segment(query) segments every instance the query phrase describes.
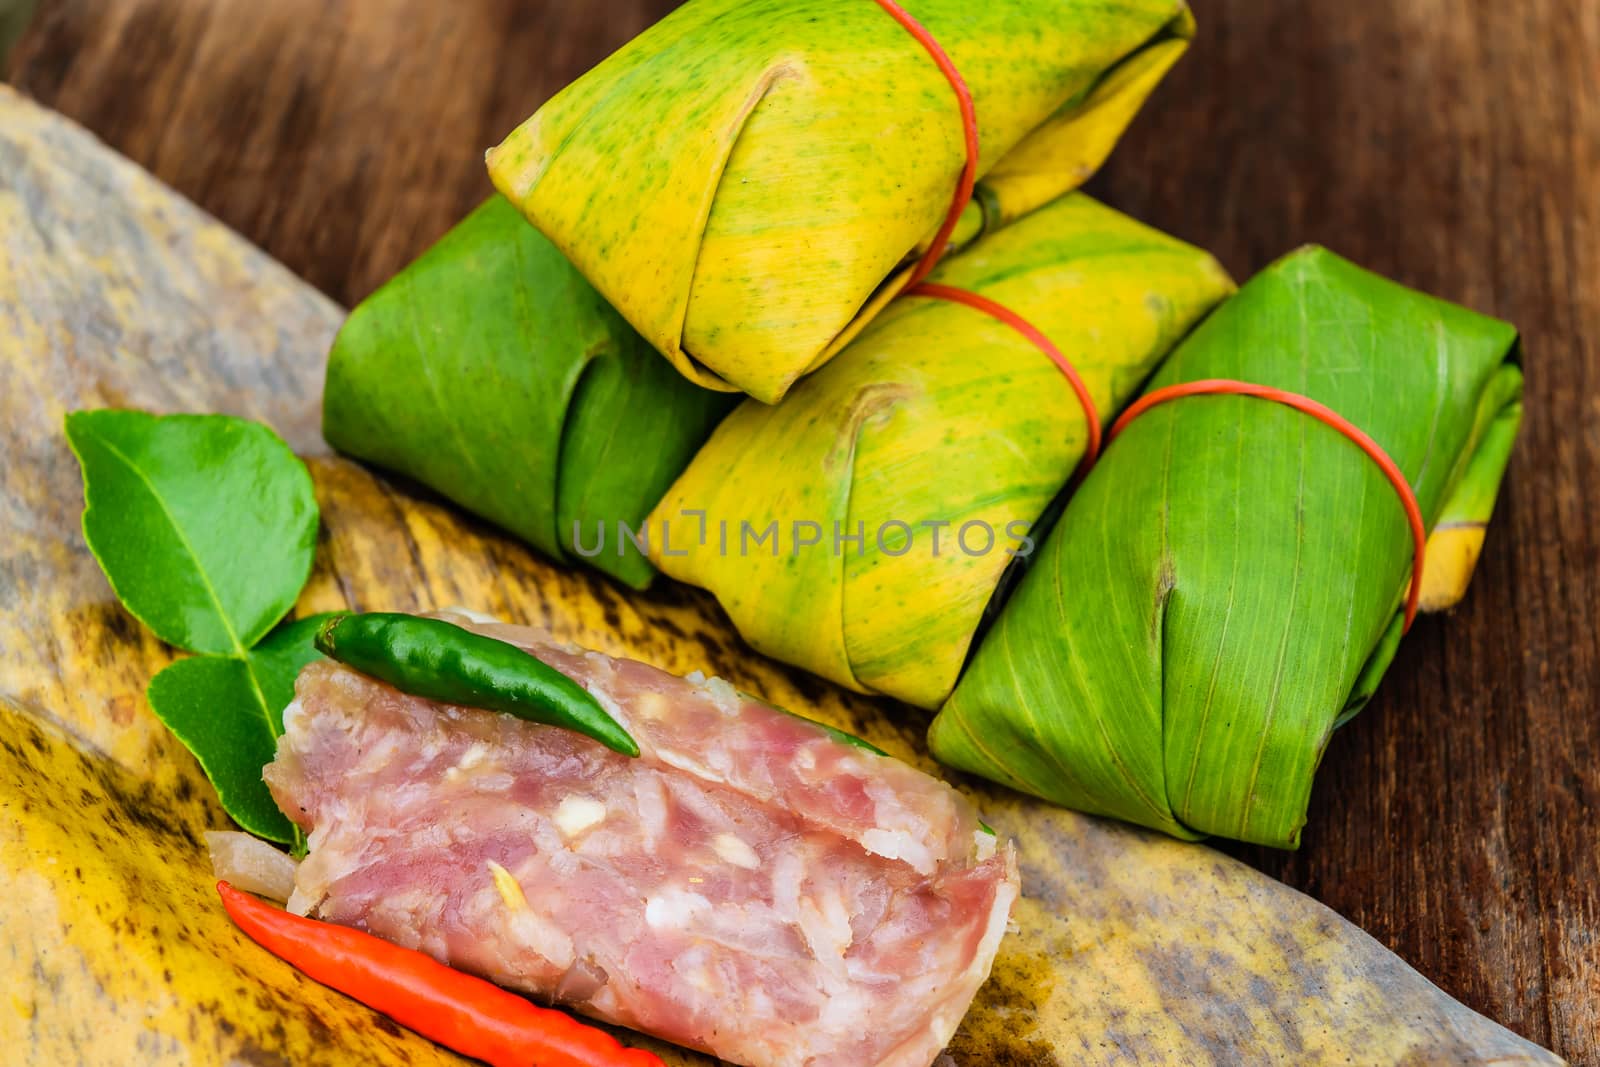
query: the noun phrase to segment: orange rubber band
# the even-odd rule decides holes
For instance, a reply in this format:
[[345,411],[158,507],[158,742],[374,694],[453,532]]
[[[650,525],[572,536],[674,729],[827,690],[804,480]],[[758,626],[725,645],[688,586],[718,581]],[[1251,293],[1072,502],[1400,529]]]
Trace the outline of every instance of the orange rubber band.
[[925,49],[948,81],[957,98],[962,120],[966,157],[950,208],[932,243],[913,271],[907,283],[908,289],[917,285],[929,274],[945,252],[954,230],[974,191],[980,149],[975,106],[969,89],[947,54],[928,31],[895,0],[874,0],[880,7],[893,18]]
[[922,283],[903,294],[909,296],[922,296],[950,301],[968,306],[1009,326],[1031,342],[1049,357],[1066,378],[1083,409],[1087,428],[1087,438],[1084,454],[1078,465],[1078,473],[1086,473],[1097,457],[1101,448],[1102,427],[1092,396],[1074,367],[1045,335],[1025,319],[1001,304],[968,290],[934,283]]
[[1359,447],[1378,465],[1400,497],[1414,541],[1414,559],[1404,618],[1404,632],[1409,630],[1417,613],[1423,578],[1427,535],[1420,508],[1413,489],[1393,460],[1369,435],[1327,406],[1302,395],[1271,387],[1228,379],[1205,379],[1164,387],[1147,394],[1128,408],[1112,426],[1108,439],[1113,440],[1132,420],[1145,411],[1166,401],[1198,395],[1241,395],[1274,401],[1310,415],[1344,435]]

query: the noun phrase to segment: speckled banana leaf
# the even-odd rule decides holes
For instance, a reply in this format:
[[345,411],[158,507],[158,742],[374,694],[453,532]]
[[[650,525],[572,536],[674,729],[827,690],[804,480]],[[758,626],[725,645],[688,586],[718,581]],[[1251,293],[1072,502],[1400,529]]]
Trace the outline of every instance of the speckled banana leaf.
[[[956,96],[924,48],[872,0],[691,0],[551,99],[488,155],[495,184],[564,251],[635,327],[685,375],[706,386],[739,390],[770,404],[781,398],[795,379],[826,361],[904,285],[908,260],[929,241],[947,212],[966,156]],[[906,7],[942,44],[973,93],[980,131],[982,183],[955,236],[959,245],[1076,187],[1101,164],[1140,105],[1185,48],[1194,25],[1181,0],[987,0],[907,0]]]
[[[1374,462],[1339,432],[1284,405],[1240,396],[1202,396],[1157,405],[1129,424],[1081,486],[930,731],[930,746],[942,761],[1076,809],[1114,816],[1188,838],[1212,834],[1283,847],[1297,846],[1314,775],[1331,732],[1369,699],[1399,645],[1414,545],[1396,492]],[[1225,377],[1282,388],[1320,400],[1370,435],[1405,473],[1430,529],[1444,516],[1486,520],[1515,435],[1522,388],[1513,327],[1385,281],[1317,247],[1288,255],[1253,279],[1180,345],[1150,386]],[[1431,600],[1443,604],[1470,572],[1458,559],[1440,561]]]
[[[965,305],[920,297],[898,299],[825,367],[798,384],[777,407],[749,400],[724,422],[669,491],[652,517],[651,530],[679,534],[652,540],[651,555],[668,575],[710,589],[754,648],[859,691],[879,692],[932,709],[948,698],[994,589],[1031,528],[1080,463],[1088,434],[1082,406],[1055,363],[1016,330]],[[1131,220],[1081,194],[1069,194],[943,261],[930,279],[999,301],[1041,330],[1079,370],[1103,423],[1136,391],[1157,363],[1233,286],[1210,255]],[[770,544],[752,548],[746,530],[760,531],[775,520],[779,526]]]
[[[167,410],[221,410],[268,421],[309,458],[325,523],[315,571],[297,609],[421,610],[453,603],[548,627],[560,637],[683,672],[698,668],[867,738],[927,769],[919,725],[873,701],[813,682],[744,650],[706,598],[676,585],[626,597],[598,575],[557,567],[440,503],[416,497],[327,452],[316,431],[319,366],[343,314],[305,284],[79,130],[0,88],[0,419],[6,458],[0,475],[0,803],[0,959],[8,979],[0,999],[0,1041],[7,1063],[41,1067],[161,1064],[428,1065],[463,1061],[295,973],[238,935],[216,904],[200,834],[229,825],[193,759],[158,723],[142,701],[147,680],[174,657],[119,607],[82,540],[77,467],[58,431],[64,409],[113,403]],[[949,1051],[959,1067],[1132,1063],[1558,1063],[1555,1058],[1456,1003],[1371,939],[1314,901],[1212,851],[1043,805],[997,788],[976,794],[998,829],[1020,839],[1026,895],[996,967]],[[663,1048],[672,1067],[706,1064],[705,1058]]]
[[[498,195],[487,201],[352,312],[332,347],[325,386],[322,432],[335,448],[414,478],[520,537],[560,562],[584,561],[636,588],[646,587],[655,572],[633,541],[615,536],[617,521],[635,530],[732,402],[727,396],[697,387],[672,371],[539,232]],[[585,528],[583,553],[576,552],[575,527]],[[596,552],[597,527],[613,534]]]

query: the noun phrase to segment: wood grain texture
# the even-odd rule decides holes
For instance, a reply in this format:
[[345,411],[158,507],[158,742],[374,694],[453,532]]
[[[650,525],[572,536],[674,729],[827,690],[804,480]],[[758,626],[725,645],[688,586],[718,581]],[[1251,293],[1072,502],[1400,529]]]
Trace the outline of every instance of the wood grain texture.
[[[76,509],[79,482],[60,429],[61,410],[102,403],[248,414],[279,426],[306,453],[322,512],[316,569],[297,606],[301,615],[334,608],[417,610],[453,604],[543,626],[554,636],[684,673],[704,669],[937,772],[920,743],[926,723],[904,708],[853,696],[755,655],[740,644],[707,596],[678,586],[627,596],[591,572],[559,568],[454,511],[328,453],[309,424],[317,406],[317,368],[340,313],[325,297],[69,121],[0,86],[0,354],[9,390],[0,393],[0,439],[7,451],[0,519],[12,533],[0,546],[0,944],[10,974],[23,975],[0,1014],[0,1046],[22,1065],[122,1065],[134,1048],[151,1058],[197,1065],[447,1062],[451,1056],[249,948],[214,904],[202,832],[227,824],[195,762],[157,722],[139,695],[148,676],[173,656],[119,606],[84,543]],[[978,781],[967,783],[988,820],[1018,842],[1025,887],[991,974],[949,1048],[961,1067],[1169,1062],[1344,1064],[1356,1053],[1376,1063],[1533,1065],[1560,1061],[1451,999],[1363,932],[1304,895],[1212,850],[1060,809]],[[669,1066],[698,1067],[705,1057],[661,1047]]]
[[1202,30],[1195,48],[1098,181],[1097,190],[1135,215],[1209,248],[1242,277],[1294,244],[1314,240],[1398,280],[1514,322],[1524,331],[1527,418],[1472,591],[1452,615],[1419,621],[1370,709],[1330,744],[1299,854],[1233,848],[1233,853],[1330,903],[1469,1003],[1582,1063],[1600,1063],[1600,507],[1592,493],[1600,484],[1600,4],[1591,0],[1354,2],[1197,4]]
[[[1239,856],[1332,904],[1471,1006],[1581,1063],[1600,1058],[1600,529],[1600,326],[1600,0],[1537,0],[1516,4],[1368,0],[1196,0],[1200,39],[1090,190],[1120,208],[1214,251],[1241,278],[1300,242],[1315,240],[1401,281],[1515,321],[1525,333],[1529,417],[1473,591],[1453,616],[1420,621],[1371,708],[1331,744],[1300,853],[1287,856],[1241,848]],[[362,297],[488,192],[479,155],[553,91],[672,5],[660,0],[492,0],[363,2],[359,0],[47,0],[11,59],[11,78],[22,90],[78,119],[344,304]]]

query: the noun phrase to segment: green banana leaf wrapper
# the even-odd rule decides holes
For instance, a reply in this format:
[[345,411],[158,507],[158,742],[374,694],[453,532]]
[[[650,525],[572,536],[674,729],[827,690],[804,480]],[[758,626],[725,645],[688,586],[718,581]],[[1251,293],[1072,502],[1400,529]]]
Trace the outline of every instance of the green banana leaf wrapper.
[[696,387],[671,370],[543,236],[499,196],[487,201],[352,312],[332,347],[325,386],[322,432],[330,444],[343,452],[408,476],[518,536],[557,561],[583,561],[638,589],[650,583],[655,572],[634,541],[616,535],[618,521],[637,527],[732,403],[732,398]]
[[[910,266],[945,219],[967,155],[956,94],[924,47],[872,0],[691,0],[548,101],[487,156],[493,181],[682,373],[701,384],[776,402],[796,379],[829,359],[905,285]],[[1146,97],[1184,50],[1195,26],[1182,0],[907,0],[906,7],[939,41],[973,94],[980,133],[979,187],[954,236],[956,247],[1077,187],[1100,165]]]
[[[1281,404],[1240,396],[1200,396],[1159,404],[1128,424],[1078,490],[930,730],[930,748],[941,761],[1069,807],[1143,824],[1185,839],[1211,834],[1282,847],[1297,846],[1315,772],[1332,731],[1366,704],[1398,647],[1414,545],[1397,494],[1374,462],[1338,431]],[[1431,529],[1443,513],[1480,525],[1487,520],[1520,419],[1522,382],[1514,327],[1385,281],[1318,247],[1292,253],[1254,278],[1182,343],[1150,385],[1227,377],[1291,390],[1326,404],[1372,436],[1406,475]],[[1471,566],[1431,583],[1464,586]]]
[[[776,407],[748,400],[724,421],[663,499],[650,521],[652,558],[668,575],[713,590],[746,639],[759,650],[860,691],[874,691],[934,709],[949,695],[1002,572],[1027,548],[1030,529],[1082,460],[1088,434],[1083,407],[1056,364],[1013,328],[965,305],[912,294],[894,302],[828,365],[803,381]],[[999,301],[1041,330],[1076,367],[1103,422],[1131,397],[1158,362],[1234,286],[1212,256],[1073,193],[944,260],[929,279]],[[773,522],[772,537],[753,541]]]

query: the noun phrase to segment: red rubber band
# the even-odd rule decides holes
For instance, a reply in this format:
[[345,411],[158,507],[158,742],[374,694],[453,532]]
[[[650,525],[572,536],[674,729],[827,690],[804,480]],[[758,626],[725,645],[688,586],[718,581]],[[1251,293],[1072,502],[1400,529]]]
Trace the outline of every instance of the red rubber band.
[[1087,439],[1084,454],[1077,468],[1078,473],[1086,473],[1097,457],[1101,448],[1102,427],[1092,396],[1073,366],[1044,334],[1021,316],[995,301],[965,289],[926,282],[906,291],[906,296],[922,296],[950,301],[970,307],[1007,325],[1031,342],[1049,357],[1066,378],[1083,409],[1087,428]]
[[908,289],[917,285],[929,274],[945,252],[956,225],[974,191],[980,149],[975,106],[969,89],[947,54],[928,31],[895,0],[874,0],[878,5],[901,25],[928,53],[948,81],[957,98],[962,120],[966,157],[951,205],[929,248],[915,267],[907,283]]
[[1408,631],[1417,613],[1423,578],[1427,536],[1419,505],[1412,487],[1392,459],[1369,435],[1327,406],[1302,395],[1271,387],[1228,379],[1206,379],[1168,386],[1149,393],[1130,406],[1113,425],[1108,439],[1113,439],[1139,414],[1166,401],[1198,395],[1241,395],[1270,400],[1308,414],[1341,433],[1363,450],[1381,469],[1400,497],[1414,541],[1414,560],[1404,619],[1404,630]]
[[975,106],[969,89],[947,54],[930,33],[895,0],[874,0],[929,53],[956,95],[961,115],[966,158],[949,210],[932,243],[912,272],[902,295],[919,295],[963,304],[1005,323],[1033,343],[1062,371],[1084,410],[1088,432],[1085,453],[1078,466],[1078,474],[1085,473],[1099,453],[1102,430],[1094,402],[1076,370],[1053,343],[1026,319],[995,301],[961,288],[923,282],[947,250],[950,238],[974,191],[980,146]]

